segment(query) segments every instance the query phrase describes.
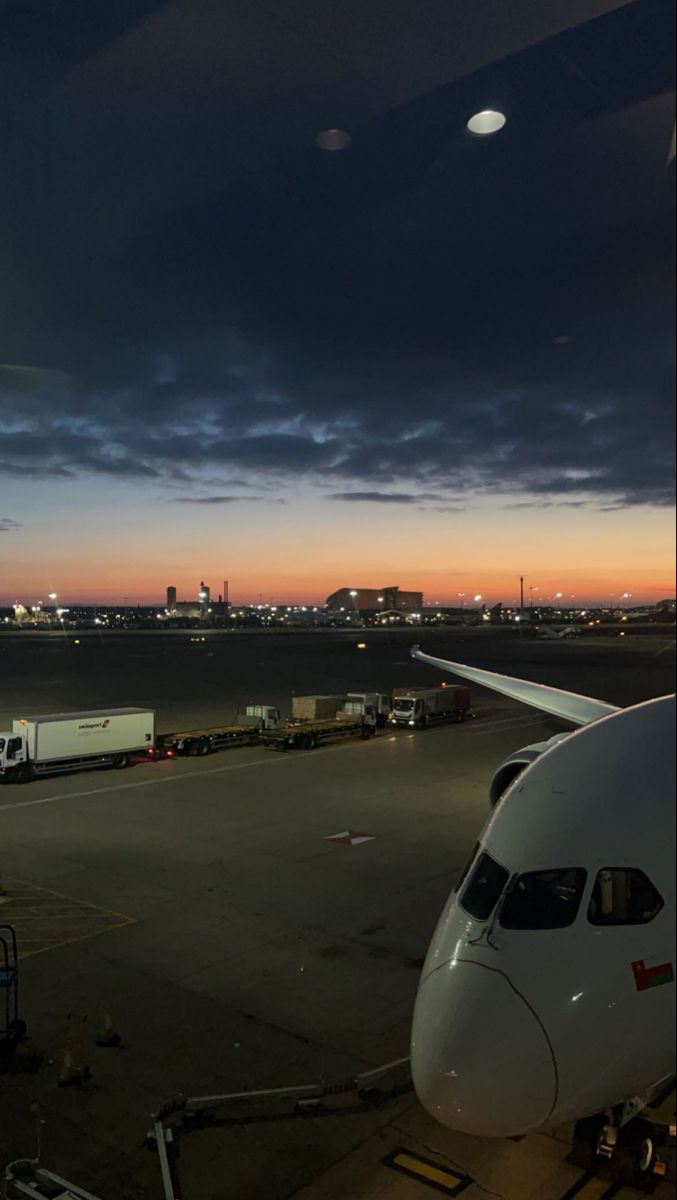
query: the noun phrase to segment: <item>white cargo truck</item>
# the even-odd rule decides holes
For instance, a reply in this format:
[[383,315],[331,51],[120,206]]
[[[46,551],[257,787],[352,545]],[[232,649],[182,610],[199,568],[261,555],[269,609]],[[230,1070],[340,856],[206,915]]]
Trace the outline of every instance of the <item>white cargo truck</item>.
[[461,722],[467,713],[472,713],[469,687],[462,685],[443,685],[433,688],[397,688],[393,690],[392,709],[390,720],[395,725],[424,729],[432,724],[452,721]]
[[355,713],[364,712],[368,709],[373,709],[376,715],[377,726],[381,728],[386,724],[390,711],[390,697],[386,694],[371,692],[358,693],[348,692],[346,701],[341,705],[342,711]]
[[0,782],[22,782],[44,775],[69,772],[107,766],[121,768],[129,765],[134,755],[146,753],[155,743],[155,711],[139,708],[114,709],[46,715],[13,720],[12,732],[0,732]]

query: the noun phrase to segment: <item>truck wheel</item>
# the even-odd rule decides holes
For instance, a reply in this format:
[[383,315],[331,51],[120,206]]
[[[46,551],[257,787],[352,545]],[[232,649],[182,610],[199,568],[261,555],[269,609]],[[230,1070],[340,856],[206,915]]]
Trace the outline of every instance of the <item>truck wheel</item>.
[[17,767],[11,777],[17,784],[24,784],[30,781],[34,776],[34,771],[30,764],[24,764]]
[[464,719],[464,713],[463,711],[459,711],[456,716],[456,722],[458,723],[462,723]]
[[113,767],[116,769],[122,769],[126,768],[129,764],[129,756],[126,754],[120,754],[115,756],[113,760]]
[[197,751],[198,756],[207,756],[210,752],[210,747],[209,742],[205,737],[198,742]]

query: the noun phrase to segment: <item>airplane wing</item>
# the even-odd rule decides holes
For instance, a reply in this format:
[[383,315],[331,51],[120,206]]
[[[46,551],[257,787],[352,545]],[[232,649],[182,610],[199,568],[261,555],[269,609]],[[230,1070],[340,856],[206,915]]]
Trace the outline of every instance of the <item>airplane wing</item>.
[[412,658],[451,673],[527,704],[579,726],[583,726],[619,711],[616,707],[605,702],[548,686],[427,655],[417,646],[413,646],[410,652]]

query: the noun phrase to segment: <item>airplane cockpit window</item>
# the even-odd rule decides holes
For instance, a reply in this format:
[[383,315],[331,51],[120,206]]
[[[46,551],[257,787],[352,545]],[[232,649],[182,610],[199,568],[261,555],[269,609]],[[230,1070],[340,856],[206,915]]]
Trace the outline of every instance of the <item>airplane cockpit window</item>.
[[663,907],[664,901],[647,876],[640,869],[620,868],[604,868],[597,875],[588,910],[588,920],[595,925],[636,925],[650,922]]
[[564,928],[573,924],[578,913],[588,873],[580,867],[525,873],[518,878],[508,895],[500,913],[500,924],[503,928],[518,930],[542,930]]
[[461,889],[476,859],[481,847],[481,843],[477,842],[474,846],[472,852],[465,865],[454,887],[454,892],[458,893]]
[[492,858],[488,853],[482,851],[460,896],[460,904],[471,916],[478,920],[487,920],[501,895],[509,877],[509,872]]

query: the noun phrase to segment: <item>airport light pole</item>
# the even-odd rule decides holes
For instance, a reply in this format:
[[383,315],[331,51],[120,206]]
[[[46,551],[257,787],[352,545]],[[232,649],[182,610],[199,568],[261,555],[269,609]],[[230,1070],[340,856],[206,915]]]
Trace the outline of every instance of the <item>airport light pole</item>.
[[537,585],[529,585],[530,601],[530,609],[533,609],[533,595],[534,591],[538,591],[539,589]]

